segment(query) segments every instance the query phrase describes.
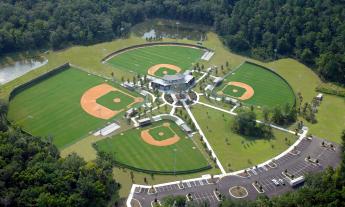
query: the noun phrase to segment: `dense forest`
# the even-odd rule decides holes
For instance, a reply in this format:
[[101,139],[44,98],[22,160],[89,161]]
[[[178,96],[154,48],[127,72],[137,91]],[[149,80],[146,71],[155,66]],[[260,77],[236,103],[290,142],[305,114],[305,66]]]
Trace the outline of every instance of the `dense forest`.
[[75,44],[89,44],[106,41],[126,35],[134,24],[141,22],[148,18],[163,18],[176,19],[213,26],[216,32],[223,37],[225,43],[236,52],[248,54],[254,57],[269,60],[281,57],[293,57],[312,67],[322,78],[345,85],[345,2],[341,0],[191,0],[86,0],[1,0],[0,5],[0,54],[30,49],[47,48],[59,49]]
[[0,103],[0,206],[84,206],[104,206],[116,204],[118,197],[117,193],[118,185],[112,178],[112,164],[106,160],[98,159],[93,162],[86,162],[81,158],[74,154],[64,158],[60,158],[58,149],[48,140],[46,142],[39,138],[24,134],[20,130],[15,127],[7,125],[6,118],[6,106]]

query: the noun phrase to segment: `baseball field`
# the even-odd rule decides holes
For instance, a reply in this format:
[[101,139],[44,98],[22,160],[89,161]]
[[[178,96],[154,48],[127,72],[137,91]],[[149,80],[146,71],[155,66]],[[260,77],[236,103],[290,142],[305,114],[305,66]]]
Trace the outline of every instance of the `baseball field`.
[[223,82],[220,86],[216,88],[217,94],[236,98],[246,104],[259,106],[264,107],[272,107],[285,105],[287,102],[291,107],[295,102],[295,96],[293,91],[286,81],[285,81],[279,76],[270,70],[258,65],[248,62],[244,62],[239,68],[235,70],[226,77]]
[[165,120],[156,122],[146,127],[130,130],[106,139],[100,141],[96,143],[96,150],[111,154],[116,161],[139,169],[152,171],[169,172],[172,174],[175,170],[176,172],[187,171],[206,167],[209,165],[207,161],[196,146],[191,139],[187,137],[184,133],[174,122]]
[[[110,118],[114,118],[125,109],[128,104],[133,103],[133,98],[137,94],[130,94],[131,97],[121,93],[120,86],[110,83],[106,83],[105,79],[87,73],[81,70],[74,68],[70,68],[41,81],[26,89],[15,96],[10,102],[8,115],[10,120],[20,126],[26,131],[36,136],[47,137],[52,137],[57,147],[62,148],[67,146],[73,143],[100,127],[103,127]],[[99,90],[92,90],[99,96],[103,94],[99,86],[110,88],[111,92],[102,90],[104,95],[100,99],[101,105],[95,107],[89,104],[95,102],[90,94],[86,92],[94,88]]]
[[184,46],[170,45],[158,45],[154,46],[150,46],[133,49],[128,50],[122,53],[118,54],[106,62],[116,68],[127,71],[136,73],[142,75],[146,75],[151,68],[152,73],[150,75],[161,77],[164,75],[169,74],[170,75],[190,69],[194,63],[198,61],[204,53],[204,50],[191,47]]

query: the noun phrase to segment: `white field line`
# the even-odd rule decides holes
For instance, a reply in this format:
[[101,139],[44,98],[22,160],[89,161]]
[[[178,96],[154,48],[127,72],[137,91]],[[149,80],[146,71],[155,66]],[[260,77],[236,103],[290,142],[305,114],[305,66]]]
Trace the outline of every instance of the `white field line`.
[[190,110],[188,105],[183,101],[182,100],[183,105],[184,105],[187,112],[195,125],[198,130],[200,135],[202,136],[203,140],[206,144],[207,148],[211,151],[212,157],[214,157],[216,159],[216,163],[221,171],[223,173],[221,174],[226,174],[226,172],[222,165],[221,164],[217,156],[213,150],[206,137],[201,128],[197,122],[194,116]]

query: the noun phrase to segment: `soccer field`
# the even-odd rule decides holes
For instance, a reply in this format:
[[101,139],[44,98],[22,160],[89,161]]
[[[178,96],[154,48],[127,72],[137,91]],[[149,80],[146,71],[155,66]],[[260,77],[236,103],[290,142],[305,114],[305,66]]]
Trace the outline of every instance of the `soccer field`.
[[[150,46],[133,49],[124,52],[117,55],[113,57],[106,62],[114,67],[123,70],[128,71],[132,71],[136,73],[141,75],[145,75],[148,73],[148,69],[153,66],[159,64],[169,64],[177,66],[181,68],[182,72],[186,70],[191,69],[192,65],[199,60],[204,53],[204,50],[190,47],[182,46],[167,45],[165,46]],[[156,76],[163,76],[162,70],[157,72]],[[173,74],[173,71],[167,70],[168,74]]]
[[92,116],[84,111],[81,106],[80,100],[84,92],[90,88],[105,82],[105,80],[97,76],[91,75],[78,69],[73,68],[69,68],[38,83],[26,89],[15,96],[10,102],[8,115],[10,120],[20,125],[26,131],[36,136],[46,137],[49,136],[53,137],[53,141],[59,149],[71,144],[85,136],[91,131],[103,126],[107,120],[100,119]]
[[[175,123],[171,121],[161,121],[153,123],[153,124],[143,128],[133,129],[98,142],[96,144],[96,149],[111,154],[116,161],[139,169],[151,171],[170,172],[172,175],[175,169],[177,173],[180,171],[186,171],[193,170],[205,167],[209,165],[206,159],[195,145],[191,139],[187,137]],[[161,141],[166,140],[170,137],[176,135],[180,138],[179,141],[173,144],[165,146],[155,146],[144,141],[141,135],[145,130],[149,130],[149,134],[156,140]],[[163,126],[168,123],[169,127]]]
[[255,105],[263,107],[263,106],[268,107],[282,106],[288,103],[291,107],[295,102],[295,96],[293,91],[286,81],[285,81],[279,76],[273,72],[258,65],[249,62],[245,62],[236,70],[230,74],[225,78],[224,83],[220,86],[216,88],[218,94],[224,94],[222,95],[238,98],[243,95],[244,91],[242,90],[244,89],[230,84],[232,83],[237,82],[243,83],[247,85],[253,89],[253,94],[250,99],[240,100],[243,102],[250,105]]

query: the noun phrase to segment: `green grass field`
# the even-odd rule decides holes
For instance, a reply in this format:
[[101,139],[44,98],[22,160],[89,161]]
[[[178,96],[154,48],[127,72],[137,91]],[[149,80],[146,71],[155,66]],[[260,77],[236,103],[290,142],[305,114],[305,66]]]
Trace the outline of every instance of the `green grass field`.
[[224,90],[222,90],[224,94],[234,97],[240,97],[245,93],[245,89],[244,88],[232,85],[227,85],[222,89]]
[[289,133],[285,133],[277,130],[273,130],[275,137],[271,139],[263,138],[257,138],[245,137],[232,132],[231,127],[234,121],[234,117],[230,115],[211,108],[199,105],[195,105],[192,109],[193,114],[198,122],[209,142],[223,166],[228,171],[234,171],[243,169],[265,161],[279,154],[285,150],[296,141],[296,137]]
[[34,135],[43,137],[52,136],[55,144],[60,148],[66,147],[85,136],[91,131],[96,129],[104,125],[106,121],[101,119],[95,118],[84,112],[80,105],[80,98],[86,90],[101,83],[104,83],[105,80],[97,76],[89,75],[84,71],[74,68],[70,68],[34,85],[15,96],[10,103],[8,116],[10,120],[20,125],[26,131]]
[[[155,74],[157,77],[163,77],[165,75],[172,75],[176,74],[176,71],[168,68],[163,67],[159,69],[158,69]],[[166,72],[166,74],[163,73]]]
[[[252,64],[248,62],[245,62],[235,71],[225,78],[224,83],[215,90],[219,90],[218,91],[223,89],[228,82],[232,81],[236,81],[245,83],[251,86],[254,90],[254,95],[250,99],[242,101],[245,103],[251,105],[255,105],[268,107],[272,107],[282,105],[288,103],[292,106],[295,102],[295,96],[293,91],[285,81],[280,77],[274,73],[262,67]],[[235,93],[227,87],[223,91],[224,94],[234,97],[238,97],[237,93]]]
[[[131,97],[119,91],[112,91],[97,99],[96,102],[112,110],[119,110],[124,109],[130,104],[134,102],[134,99]],[[114,99],[120,99],[120,102],[116,103],[115,101],[114,103]]]
[[159,140],[159,141],[167,139],[175,135],[176,134],[173,130],[168,127],[164,126],[159,126],[154,128],[149,131],[149,134],[157,140]]
[[[174,172],[175,155],[176,157],[176,171],[191,170],[204,167],[208,165],[208,163],[205,158],[198,149],[190,138],[186,138],[186,136],[174,122],[168,121],[159,121],[161,122],[156,122],[149,126],[142,128],[129,130],[121,134],[116,135],[111,138],[102,140],[96,143],[97,147],[97,150],[106,152],[112,154],[116,161],[141,169],[157,171],[167,171]],[[169,128],[161,126],[161,124],[166,122],[170,123],[171,128],[181,139],[175,144],[163,147],[151,145],[143,141],[140,135],[141,130],[157,127],[156,129],[150,130],[157,139],[162,139],[173,133]],[[159,138],[158,133],[163,131],[168,134]]]
[[139,48],[132,50],[127,51],[116,56],[107,61],[111,65],[116,68],[127,71],[132,71],[142,75],[146,75],[149,68],[157,64],[171,64],[175,65],[179,67],[184,71],[191,68],[193,63],[197,62],[200,58],[203,55],[204,51],[200,49],[184,47],[180,46],[151,46],[149,47]]

